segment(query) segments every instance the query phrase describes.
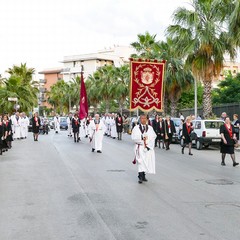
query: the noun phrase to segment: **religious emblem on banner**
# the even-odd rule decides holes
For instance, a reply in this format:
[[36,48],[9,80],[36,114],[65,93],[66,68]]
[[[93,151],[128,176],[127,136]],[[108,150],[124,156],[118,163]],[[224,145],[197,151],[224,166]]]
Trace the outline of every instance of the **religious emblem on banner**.
[[157,111],[162,111],[163,105],[163,87],[164,71],[165,61],[160,62],[154,61],[155,62],[145,61],[139,61],[131,60],[130,64],[131,78],[130,101],[130,110],[134,110],[138,108],[144,111],[150,111],[154,109]]

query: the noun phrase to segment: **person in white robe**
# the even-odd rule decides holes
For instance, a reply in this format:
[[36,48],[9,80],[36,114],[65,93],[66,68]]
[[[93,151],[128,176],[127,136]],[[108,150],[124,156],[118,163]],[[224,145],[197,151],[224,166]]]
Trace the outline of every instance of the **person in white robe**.
[[12,118],[12,123],[14,127],[13,138],[15,139],[19,139],[21,138],[21,134],[20,121],[20,117],[19,112],[16,112],[15,116]]
[[107,114],[105,122],[106,129],[106,133],[108,137],[111,136],[111,124],[110,126],[111,121],[110,114]]
[[72,120],[73,116],[72,118],[72,113],[70,112],[67,118],[68,130],[68,137],[72,137]]
[[55,133],[61,132],[60,131],[60,118],[58,114],[56,114],[55,118],[54,116],[54,121]]
[[25,112],[24,112],[20,114],[20,124],[21,138],[27,138],[28,134],[29,119],[26,115]]
[[117,136],[116,122],[116,118],[115,114],[112,114],[110,120],[111,135],[112,138],[115,139],[116,139],[118,135]]
[[145,178],[146,173],[153,174],[155,174],[155,155],[154,148],[155,144],[156,134],[151,126],[147,124],[147,119],[146,115],[141,115],[140,120],[140,124],[135,126],[132,131],[131,139],[135,142],[134,152],[135,150],[135,158],[133,162],[134,164],[137,163],[138,169],[138,173],[139,183],[142,183],[143,181],[147,182],[146,176]]
[[95,117],[95,119],[90,121],[89,128],[89,137],[91,144],[92,148],[92,152],[96,151],[95,150],[99,153],[102,153],[102,144],[103,138],[105,131],[105,127],[104,123],[100,119],[99,114],[96,114]]

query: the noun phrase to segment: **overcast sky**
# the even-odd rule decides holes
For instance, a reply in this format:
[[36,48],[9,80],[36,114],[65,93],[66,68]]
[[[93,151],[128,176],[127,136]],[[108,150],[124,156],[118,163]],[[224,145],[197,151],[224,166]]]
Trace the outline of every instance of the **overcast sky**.
[[26,62],[28,67],[33,67],[38,71],[48,68],[62,66],[60,62],[64,56],[77,54],[88,53],[116,45],[127,45],[137,40],[137,34],[148,31],[152,34],[157,34],[157,39],[164,39],[164,31],[171,22],[171,16],[174,10],[178,7],[188,5],[189,0],[170,0],[166,1],[160,0],[65,0],[58,1],[54,0],[8,0],[6,1],[1,1],[0,8],[0,74],[4,74],[5,70],[14,65],[18,65]]

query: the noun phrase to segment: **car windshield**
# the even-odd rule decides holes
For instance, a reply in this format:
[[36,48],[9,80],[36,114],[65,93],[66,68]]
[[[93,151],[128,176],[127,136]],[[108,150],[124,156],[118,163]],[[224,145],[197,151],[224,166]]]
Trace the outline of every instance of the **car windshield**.
[[66,118],[62,118],[61,117],[60,122],[67,122],[67,119]]
[[223,122],[219,121],[205,121],[205,125],[206,129],[220,129],[220,126],[223,125]]
[[179,119],[172,119],[174,123],[175,127],[179,127],[181,123],[181,120]]

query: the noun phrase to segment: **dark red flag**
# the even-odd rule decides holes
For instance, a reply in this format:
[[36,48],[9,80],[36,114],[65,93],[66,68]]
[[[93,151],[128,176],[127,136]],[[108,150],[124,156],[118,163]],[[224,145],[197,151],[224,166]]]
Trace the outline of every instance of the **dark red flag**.
[[80,104],[79,109],[80,107],[79,116],[80,120],[81,120],[87,117],[88,115],[88,106],[87,95],[84,81],[83,77],[83,73],[81,73],[81,81],[80,98]]

